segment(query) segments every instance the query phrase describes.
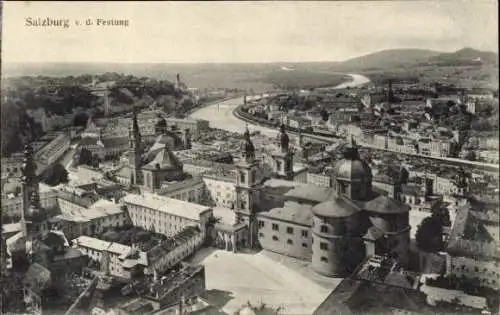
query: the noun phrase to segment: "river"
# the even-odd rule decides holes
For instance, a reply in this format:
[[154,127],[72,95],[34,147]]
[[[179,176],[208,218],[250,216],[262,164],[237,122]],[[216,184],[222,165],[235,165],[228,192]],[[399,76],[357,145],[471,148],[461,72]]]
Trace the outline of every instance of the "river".
[[[193,112],[189,117],[197,119],[203,119],[209,121],[212,128],[216,128],[234,132],[243,133],[245,129],[245,123],[233,115],[233,110],[239,105],[243,104],[243,98],[241,97],[236,98],[225,101],[201,108]],[[332,88],[333,89],[341,89],[349,87],[354,87],[371,82],[367,77],[357,74],[348,74],[352,77],[352,81],[342,83]],[[256,125],[249,127],[250,131],[258,131],[262,134],[272,137],[276,136],[278,131],[270,128]]]

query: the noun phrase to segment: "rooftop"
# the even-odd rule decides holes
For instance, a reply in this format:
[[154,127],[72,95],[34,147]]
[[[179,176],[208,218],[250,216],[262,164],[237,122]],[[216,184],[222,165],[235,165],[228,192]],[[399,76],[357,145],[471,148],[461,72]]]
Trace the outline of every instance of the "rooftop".
[[310,184],[301,184],[296,186],[285,194],[285,197],[304,200],[311,201],[315,203],[319,203],[324,201],[332,194],[333,190],[330,188],[321,187],[316,185]]
[[195,221],[200,221],[200,215],[205,212],[210,210],[210,208],[199,204],[191,203],[146,192],[141,195],[131,194],[127,194],[122,200],[127,204],[131,204],[149,208],[180,217],[186,218]]
[[74,208],[64,208],[61,215],[58,215],[57,218],[64,219],[70,221],[87,221],[108,216],[113,215],[119,214],[125,212],[121,209],[121,205],[104,199],[100,199],[89,207],[88,209]]
[[274,208],[266,212],[259,213],[259,216],[262,216],[292,222],[303,225],[307,226],[311,226],[312,219],[313,215],[312,210],[312,206],[308,205],[301,205],[294,202],[286,201],[283,207],[278,208]]

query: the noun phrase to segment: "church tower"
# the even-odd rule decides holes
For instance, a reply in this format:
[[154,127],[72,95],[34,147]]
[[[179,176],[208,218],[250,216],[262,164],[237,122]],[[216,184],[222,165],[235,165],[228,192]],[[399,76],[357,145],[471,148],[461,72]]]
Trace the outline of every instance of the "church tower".
[[129,166],[131,171],[130,174],[131,177],[130,180],[131,185],[142,185],[143,181],[142,179],[141,162],[142,151],[141,148],[142,144],[141,141],[141,137],[137,120],[137,111],[134,106],[133,112],[132,125],[129,130]]
[[255,148],[250,138],[250,133],[247,126],[244,136],[240,146],[240,150],[242,155],[240,160],[236,167],[236,184],[235,188],[236,192],[236,216],[239,223],[243,222],[247,224],[248,230],[248,247],[254,247],[257,243],[257,235],[258,227],[256,217],[260,200],[260,185],[261,175],[259,163],[255,158]]
[[290,147],[290,141],[285,129],[285,125],[283,123],[280,128],[280,132],[278,136],[278,141],[279,149],[275,152],[272,155],[274,163],[273,168],[275,173],[277,177],[282,178],[288,180],[293,180],[294,173],[293,172],[293,159],[294,153]]

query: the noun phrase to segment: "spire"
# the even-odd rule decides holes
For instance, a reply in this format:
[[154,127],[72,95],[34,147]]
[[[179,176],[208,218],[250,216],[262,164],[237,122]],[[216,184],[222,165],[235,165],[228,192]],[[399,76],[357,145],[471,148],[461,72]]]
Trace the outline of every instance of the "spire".
[[255,157],[255,148],[252,142],[250,137],[250,133],[248,128],[248,124],[246,124],[246,129],[243,136],[243,139],[240,145],[240,149],[242,154],[242,157],[249,161],[253,160]]
[[286,128],[284,124],[283,123],[280,127],[280,132],[278,142],[279,140],[279,145],[281,149],[282,152],[288,152],[289,148],[289,138],[286,132]]

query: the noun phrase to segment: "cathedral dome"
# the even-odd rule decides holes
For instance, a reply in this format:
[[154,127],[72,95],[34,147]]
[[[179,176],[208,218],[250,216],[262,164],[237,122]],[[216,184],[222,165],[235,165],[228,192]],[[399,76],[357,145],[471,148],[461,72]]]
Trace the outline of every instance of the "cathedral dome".
[[351,138],[350,142],[344,146],[343,154],[344,158],[337,163],[334,169],[334,173],[336,178],[349,180],[350,181],[354,181],[371,180],[372,174],[371,169],[367,162],[361,159],[359,155],[358,148],[353,138]]
[[334,169],[334,173],[336,178],[349,180],[350,181],[358,181],[364,179],[370,179],[372,175],[371,174],[371,169],[369,165],[364,161],[360,159],[353,160],[343,159],[337,163]]

